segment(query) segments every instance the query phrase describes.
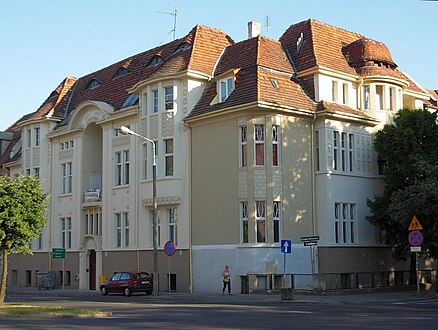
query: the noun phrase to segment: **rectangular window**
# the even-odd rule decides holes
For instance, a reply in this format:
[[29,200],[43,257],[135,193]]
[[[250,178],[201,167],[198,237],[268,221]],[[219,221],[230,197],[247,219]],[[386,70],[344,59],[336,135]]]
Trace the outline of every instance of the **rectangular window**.
[[243,167],[247,166],[247,127],[245,126],[241,126],[240,129],[240,154],[241,152],[240,159],[240,166]]
[[62,181],[61,193],[63,194],[67,194],[72,192],[72,163],[68,162],[66,163],[61,164],[61,172],[62,178],[61,183]]
[[279,143],[278,132],[279,128],[277,125],[273,125],[272,128],[272,165],[274,166],[278,166],[279,164],[279,160],[278,147]]
[[255,165],[264,165],[264,148],[265,144],[264,135],[264,125],[259,124],[254,126],[255,134]]
[[121,213],[117,213],[115,214],[116,226],[116,247],[128,247],[129,245],[129,219],[128,214],[127,212],[123,212]]
[[390,87],[389,92],[389,102],[391,112],[396,110],[396,91],[394,87]]
[[319,171],[320,169],[320,146],[319,131],[315,131],[315,141],[316,165],[316,170]]
[[249,242],[248,231],[248,221],[247,202],[245,201],[241,201],[240,204],[240,212],[241,232],[241,243],[247,243]]
[[148,152],[147,143],[146,143],[144,144],[143,145],[143,179],[147,179],[148,177],[147,172],[148,174]]
[[256,232],[256,241],[257,243],[266,242],[266,213],[265,202],[263,201],[256,201]]
[[370,86],[368,85],[364,85],[363,88],[363,108],[366,109],[370,109]]
[[101,235],[101,226],[102,228],[101,219],[101,214],[99,209],[88,209],[84,216],[85,221],[84,225],[85,231],[86,234],[95,235]]
[[384,108],[384,97],[383,86],[381,85],[376,85],[376,109],[379,110],[383,110]]
[[333,102],[337,102],[338,100],[338,82],[336,81],[332,81],[332,100]]
[[36,167],[33,169],[34,173],[33,173],[35,177],[39,179],[40,173],[40,168],[38,167]]
[[280,240],[280,229],[281,209],[281,203],[278,201],[274,201],[273,204],[273,234],[274,242],[279,242]]
[[40,146],[40,128],[34,128],[35,140],[35,146]]
[[158,112],[158,90],[154,90],[152,91],[153,99],[153,112],[156,113]]
[[173,139],[166,139],[165,142],[165,175],[168,176],[172,176],[174,172],[174,168],[173,163],[174,165],[173,157],[174,159],[173,152]]
[[173,86],[169,86],[164,88],[165,96],[164,94],[165,100],[165,110],[172,110],[174,107],[174,95]]
[[129,150],[125,150],[125,151],[116,152],[115,155],[115,182],[116,186],[121,185],[125,185],[129,184]]
[[32,145],[32,136],[31,131],[30,129],[26,131],[27,135],[27,146],[29,149]]
[[348,88],[348,84],[347,83],[343,83],[343,104],[347,105],[349,100]]
[[61,222],[61,247],[67,249],[71,248],[72,232],[72,226],[71,219],[70,217],[60,218]]
[[339,133],[338,131],[334,131],[333,134],[333,168],[334,170],[338,170],[339,157],[338,152],[339,154]]
[[226,79],[220,81],[220,102],[224,102],[229,96],[233,90],[233,77],[230,77]]
[[176,244],[178,244],[177,237],[177,209],[175,208],[170,208],[172,209],[168,209],[168,214],[169,234],[169,240],[173,241]]
[[346,143],[347,133],[342,132],[341,135],[341,146],[340,150],[341,158],[341,165],[342,171],[345,171],[346,169]]
[[335,243],[350,244],[355,243],[355,217],[356,217],[355,213],[356,205],[349,203],[335,203],[334,215],[335,227]]
[[142,111],[142,115],[143,117],[147,115],[148,104],[147,101],[148,101],[147,97],[147,93],[145,93],[143,94]]
[[353,172],[354,168],[354,134],[349,133],[348,136],[348,153],[349,171],[352,172]]

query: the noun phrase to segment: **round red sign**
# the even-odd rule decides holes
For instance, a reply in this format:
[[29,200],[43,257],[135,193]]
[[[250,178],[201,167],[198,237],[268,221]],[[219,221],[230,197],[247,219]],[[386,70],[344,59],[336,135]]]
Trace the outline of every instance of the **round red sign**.
[[165,255],[172,256],[176,251],[176,246],[174,242],[170,240],[166,242],[164,246],[164,252],[167,254]]
[[418,230],[414,230],[409,233],[408,240],[411,246],[420,246],[423,242],[423,238],[424,240],[423,234]]

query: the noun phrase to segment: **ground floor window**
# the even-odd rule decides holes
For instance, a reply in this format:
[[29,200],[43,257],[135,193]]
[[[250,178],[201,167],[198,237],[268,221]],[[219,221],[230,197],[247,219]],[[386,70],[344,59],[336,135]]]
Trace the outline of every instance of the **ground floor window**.
[[335,239],[335,243],[345,244],[350,243],[355,243],[356,239],[355,229],[356,208],[356,204],[350,203],[335,203],[334,210],[334,223],[335,227],[334,229]]

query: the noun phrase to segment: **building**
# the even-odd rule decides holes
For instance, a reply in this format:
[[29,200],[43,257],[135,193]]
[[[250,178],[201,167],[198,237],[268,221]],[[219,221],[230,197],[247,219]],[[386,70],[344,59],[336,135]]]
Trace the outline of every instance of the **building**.
[[[96,289],[103,278],[123,269],[152,271],[152,147],[135,136],[120,135],[119,128],[124,125],[157,143],[157,187],[160,290],[218,292],[221,285],[220,275],[225,263],[231,266],[234,291],[272,290],[282,286],[284,274],[294,274],[295,286],[319,288],[366,286],[387,282],[404,282],[403,271],[410,267],[392,260],[391,250],[380,242],[379,231],[365,220],[369,212],[365,201],[382,191],[383,184],[378,159],[372,147],[372,135],[402,107],[436,107],[436,95],[424,89],[398,69],[384,43],[313,20],[308,20],[289,27],[278,41],[261,36],[259,23],[249,22],[247,40],[235,42],[223,31],[198,25],[182,38],[131,57],[80,78],[67,77],[51,94],[37,111],[20,119],[1,135],[3,170],[13,176],[20,173],[38,175],[51,196],[47,225],[40,238],[32,243],[33,256],[11,255],[8,285],[35,286],[38,270],[55,270],[58,275],[57,283],[80,289]],[[168,239],[176,242],[178,252],[170,258],[165,255],[163,247]],[[287,258],[280,250],[281,239],[292,240],[292,252]],[[52,259],[52,248],[66,248],[66,260]],[[300,238],[318,236],[317,246],[303,246]]]

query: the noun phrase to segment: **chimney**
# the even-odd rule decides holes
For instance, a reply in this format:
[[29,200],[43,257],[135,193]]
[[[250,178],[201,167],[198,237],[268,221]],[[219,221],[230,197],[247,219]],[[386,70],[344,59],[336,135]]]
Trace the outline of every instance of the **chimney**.
[[261,34],[261,24],[258,22],[254,21],[250,21],[249,23],[248,21],[248,39],[255,37]]

